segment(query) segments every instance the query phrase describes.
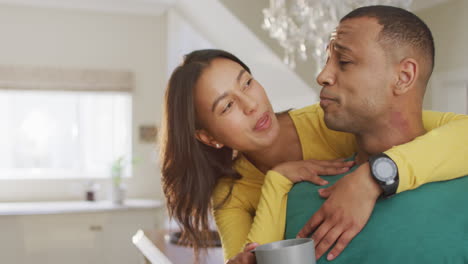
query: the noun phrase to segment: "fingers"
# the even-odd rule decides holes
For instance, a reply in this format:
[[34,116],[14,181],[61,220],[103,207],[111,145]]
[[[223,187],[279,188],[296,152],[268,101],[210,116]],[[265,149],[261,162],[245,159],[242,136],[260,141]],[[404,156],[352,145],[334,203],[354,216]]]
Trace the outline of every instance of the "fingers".
[[307,164],[303,167],[305,168],[310,172],[307,172],[311,175],[336,175],[344,173],[348,171],[350,167],[331,167],[320,165],[309,163],[305,163]]
[[326,188],[320,189],[318,191],[319,195],[323,198],[328,198],[331,194],[333,192],[335,184],[331,186]]
[[308,181],[317,185],[322,185],[320,186],[327,185],[329,182],[323,179],[315,174],[310,174],[306,176],[304,180]]
[[308,166],[310,170],[315,171],[317,174],[322,175],[334,175],[341,174],[346,172],[354,165],[354,161],[343,162],[339,161],[322,161],[312,160],[311,159],[304,161],[310,166]]
[[327,260],[329,261],[333,260],[340,255],[342,251],[346,248],[352,239],[356,236],[358,232],[353,231],[355,230],[350,230],[348,231],[347,231],[342,234],[333,248],[328,254],[327,256]]
[[319,259],[335,242],[340,236],[343,232],[342,228],[338,225],[337,225],[332,228],[328,230],[323,231],[321,230],[317,230],[316,233],[319,232],[327,232],[325,236],[320,240],[315,240],[314,238],[314,242],[316,242],[315,255],[316,253],[316,259]]
[[341,159],[337,160],[316,160],[310,159],[306,161],[312,164],[319,165],[327,167],[334,167],[338,168],[345,167],[351,167],[356,163],[353,161],[345,161]]
[[325,180],[318,176],[315,170],[309,166],[302,166],[304,167],[300,167],[298,171],[300,178],[299,176],[299,181],[308,181],[314,184],[324,186],[322,185],[327,185],[329,182]]
[[281,174],[290,180],[294,183],[300,182],[305,180],[319,185],[325,185],[329,183],[325,180],[317,176],[319,175],[335,175],[342,174],[348,171],[350,167],[354,164],[352,161],[348,162],[334,161],[326,161],[308,160],[303,161],[297,161],[287,162],[280,164],[272,169]]
[[330,161],[336,161],[343,162],[347,159],[345,158],[338,158]]
[[336,175],[344,173],[348,171],[350,167],[332,167],[319,165],[306,162],[308,163],[303,163],[303,165],[302,169],[305,170],[303,174],[311,177],[315,175]]
[[319,210],[313,215],[299,232],[297,236],[298,238],[302,238],[309,237],[313,230],[315,230],[318,225],[322,223],[323,219],[323,215],[321,211]]
[[257,243],[251,243],[247,244],[244,248],[244,252],[249,252],[254,249],[258,246],[260,245]]
[[318,166],[316,165],[312,168],[320,175],[335,175],[342,174],[348,171],[349,169],[349,167],[336,167]]
[[325,161],[323,162],[332,164],[332,166],[322,164],[322,165],[315,164],[315,161],[308,160],[300,170],[302,175],[301,180],[305,180],[313,183],[319,185],[325,185],[329,182],[317,176],[320,175],[335,175],[342,174],[348,171],[350,167],[346,165],[343,168],[343,163],[340,163],[339,166],[329,161]]
[[[324,221],[324,222],[320,224],[320,226],[316,229],[311,238],[313,239],[316,247],[322,243],[322,239],[324,239],[327,234],[334,226],[333,222],[329,221]],[[330,239],[330,238],[331,237],[327,238]]]

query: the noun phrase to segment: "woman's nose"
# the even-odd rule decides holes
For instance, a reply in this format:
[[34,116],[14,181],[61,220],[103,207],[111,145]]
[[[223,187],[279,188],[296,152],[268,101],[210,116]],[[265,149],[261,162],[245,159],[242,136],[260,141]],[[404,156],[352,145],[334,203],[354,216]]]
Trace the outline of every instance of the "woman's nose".
[[246,94],[241,94],[242,98],[243,110],[246,115],[252,114],[253,113],[257,110],[258,106],[257,100]]

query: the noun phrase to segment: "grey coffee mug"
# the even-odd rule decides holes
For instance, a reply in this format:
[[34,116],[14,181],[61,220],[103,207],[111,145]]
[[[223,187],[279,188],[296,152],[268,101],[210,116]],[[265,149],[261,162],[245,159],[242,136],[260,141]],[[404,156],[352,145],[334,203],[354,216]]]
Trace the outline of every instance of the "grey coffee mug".
[[256,257],[257,264],[286,264],[284,263],[293,264],[316,264],[315,257],[314,243],[312,239],[306,238],[298,238],[296,239],[283,240],[258,246],[251,252],[254,252]]

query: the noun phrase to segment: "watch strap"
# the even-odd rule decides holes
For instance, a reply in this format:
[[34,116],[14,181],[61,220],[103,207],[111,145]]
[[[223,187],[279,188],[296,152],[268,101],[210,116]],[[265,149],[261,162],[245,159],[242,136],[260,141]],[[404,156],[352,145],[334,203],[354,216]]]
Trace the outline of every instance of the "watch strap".
[[[383,191],[381,195],[381,197],[385,199],[391,197],[396,194],[397,189],[399,184],[399,177],[398,168],[395,163],[389,156],[384,153],[379,153],[381,154],[374,155],[370,157],[369,158],[370,172],[372,176],[372,177],[379,185],[382,189]],[[373,168],[373,164],[376,160],[380,158],[384,158],[384,157],[389,159],[392,163],[393,162],[396,168],[396,175],[393,182],[394,183],[388,184],[385,182],[378,179],[374,174]]]

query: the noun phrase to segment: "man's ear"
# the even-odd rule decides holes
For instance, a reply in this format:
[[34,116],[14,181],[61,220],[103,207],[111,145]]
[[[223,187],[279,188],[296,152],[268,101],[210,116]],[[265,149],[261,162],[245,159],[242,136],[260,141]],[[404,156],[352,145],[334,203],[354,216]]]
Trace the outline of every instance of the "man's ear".
[[216,148],[218,148],[218,149],[223,147],[223,144],[220,143],[213,138],[207,131],[203,129],[198,129],[200,130],[196,130],[195,135],[196,139],[208,146]]
[[416,78],[419,73],[419,66],[416,60],[411,58],[406,58],[399,62],[397,73],[397,78],[394,91],[395,95],[400,95],[404,94],[414,87],[416,82]]

